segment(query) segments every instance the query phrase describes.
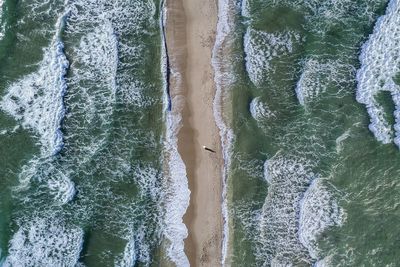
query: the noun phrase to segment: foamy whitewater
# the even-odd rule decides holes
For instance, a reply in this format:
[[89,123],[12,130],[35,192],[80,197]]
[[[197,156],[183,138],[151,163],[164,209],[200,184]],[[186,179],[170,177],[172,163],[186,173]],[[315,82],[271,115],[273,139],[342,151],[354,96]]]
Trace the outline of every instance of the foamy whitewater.
[[[181,118],[179,113],[172,113],[167,115],[167,130],[165,147],[167,153],[166,157],[168,173],[168,178],[165,187],[165,225],[164,234],[169,242],[169,245],[167,251],[169,258],[178,266],[190,266],[188,259],[184,252],[184,239],[186,239],[188,235],[188,231],[183,221],[183,217],[189,205],[190,194],[186,172],[186,168],[177,149],[177,136],[181,127]],[[176,111],[174,108],[172,112]]]
[[5,23],[3,19],[3,11],[4,1],[2,0],[0,0],[0,40],[2,40],[4,36],[5,32]]
[[[50,3],[34,1],[26,5],[27,9],[37,11],[26,18],[26,23],[38,27],[47,27],[46,23],[35,23],[42,16],[56,20],[55,27],[37,30],[44,37],[51,36],[40,60],[31,69],[29,73],[10,83],[1,100],[1,109],[31,135],[40,152],[27,159],[17,171],[19,180],[12,193],[13,201],[21,208],[12,215],[17,218],[9,223],[15,228],[15,233],[10,238],[4,264],[8,266],[58,266],[90,266],[93,262],[106,266],[135,266],[140,263],[146,266],[157,260],[155,252],[164,238],[169,238],[168,257],[180,266],[188,266],[183,250],[183,239],[188,235],[181,219],[188,205],[189,194],[186,176],[180,173],[183,164],[170,148],[177,146],[171,130],[166,130],[165,136],[169,141],[164,141],[160,123],[165,122],[168,126],[170,118],[163,118],[162,107],[163,88],[162,71],[154,71],[154,62],[161,61],[162,51],[157,47],[151,47],[155,41],[160,41],[157,3],[150,0],[129,2],[122,1],[110,2],[94,0]],[[170,176],[163,174],[163,161],[173,169]],[[7,131],[3,135],[17,134],[17,130]],[[161,158],[162,150],[169,154]]]
[[[295,91],[299,103],[304,106],[308,103],[315,101],[324,94],[329,86],[335,86],[340,87],[341,84],[347,84],[347,76],[354,74],[354,67],[342,63],[338,60],[325,60],[310,58],[304,62],[302,72],[300,78],[297,83]],[[337,92],[338,95],[341,92]]]
[[189,205],[190,197],[186,167],[178,151],[178,134],[182,126],[182,109],[180,96],[176,96],[173,100],[175,105],[171,106],[172,99],[169,93],[169,89],[170,75],[178,84],[178,89],[180,85],[180,76],[179,72],[169,65],[168,54],[166,43],[165,29],[167,12],[165,2],[161,2],[161,14],[160,23],[162,30],[161,36],[163,49],[162,52],[162,60],[161,71],[164,77],[164,117],[166,125],[166,131],[164,145],[164,169],[166,178],[163,186],[164,196],[163,207],[164,205],[164,215],[165,219],[163,227],[163,234],[167,242],[167,255],[170,261],[177,266],[190,266],[189,261],[184,251],[184,241],[188,235],[188,231],[183,221],[183,217],[186,212]]
[[244,50],[246,54],[246,69],[250,79],[254,84],[259,86],[263,80],[266,80],[273,72],[271,65],[271,61],[282,55],[293,52],[293,43],[301,41],[300,35],[294,32],[278,33],[271,33],[258,31],[250,27],[249,26],[244,37]]
[[[400,144],[400,45],[400,0],[395,0],[219,0],[216,36],[211,58],[216,89],[213,105],[214,117],[219,130],[223,153],[221,206],[223,225],[221,266],[397,266],[400,261],[398,250],[398,223],[400,160],[398,156]],[[12,1],[0,0],[0,267],[23,266],[190,266],[184,245],[189,233],[183,221],[190,199],[186,167],[178,152],[178,134],[182,126],[183,98],[175,91],[170,95],[169,84],[182,88],[179,71],[169,60],[165,29],[168,12],[162,0],[96,0]]]
[[[232,54],[235,78],[231,85],[232,95],[231,103],[233,132],[235,136],[230,153],[231,167],[229,175],[229,188],[231,192],[228,205],[231,224],[228,257],[232,265],[277,266],[345,266],[345,260],[338,265],[339,251],[336,245],[340,239],[341,231],[347,231],[348,210],[341,190],[335,189],[352,183],[345,178],[357,172],[347,162],[355,162],[357,157],[348,158],[348,153],[360,133],[362,116],[356,115],[357,105],[353,105],[359,49],[365,33],[360,31],[373,24],[377,10],[382,7],[382,2],[363,1],[359,4],[352,1],[262,1],[240,1],[240,8],[237,12],[236,42]],[[343,164],[349,169],[343,170]]]
[[262,102],[262,100],[258,97],[257,97],[253,99],[250,104],[250,112],[252,116],[255,120],[260,121],[264,119],[269,119],[267,118],[275,117],[275,114],[270,110],[266,104]]
[[317,242],[320,235],[330,227],[335,226],[341,226],[344,221],[344,212],[338,205],[334,197],[327,188],[323,183],[321,179],[317,177],[311,184],[305,193],[300,203],[299,230],[299,238],[301,243],[307,248],[310,255],[313,259],[320,259],[319,250]]
[[214,117],[220,134],[224,164],[222,171],[222,204],[223,232],[221,265],[224,266],[226,263],[228,255],[229,235],[229,217],[227,193],[227,185],[228,173],[230,166],[230,156],[232,143],[234,138],[232,129],[227,125],[223,116],[224,104],[230,102],[230,95],[229,88],[235,80],[235,76],[230,68],[231,64],[229,56],[230,51],[233,44],[232,36],[234,32],[235,14],[235,8],[234,1],[228,0],[218,0],[218,17],[216,38],[212,54],[212,66],[214,70],[214,79],[216,87],[216,92],[214,98],[213,107]]
[[[298,238],[299,226],[298,215],[300,212],[300,201],[309,184],[315,177],[311,170],[312,168],[309,163],[301,159],[293,159],[278,155],[274,157],[266,161],[264,168],[265,170],[265,178],[269,185],[268,194],[263,207],[259,222],[260,232],[260,242],[262,245],[257,248],[257,256],[267,265],[277,266],[284,265],[294,265],[302,263],[312,263],[310,256]],[[314,214],[306,214],[312,216]]]
[[39,63],[40,68],[36,73],[28,75],[21,80],[11,85],[6,96],[1,100],[0,107],[20,122],[23,127],[31,129],[37,133],[40,137],[41,155],[45,157],[57,154],[62,149],[63,141],[62,133],[60,129],[65,110],[63,102],[63,98],[67,88],[65,77],[69,64],[63,50],[64,46],[60,38],[60,33],[64,23],[70,11],[66,11],[58,20],[56,26],[56,33],[49,48],[45,49],[43,61]]
[[268,195],[261,210],[248,210],[249,203],[238,204],[236,215],[247,230],[247,238],[255,242],[255,254],[258,264],[265,266],[275,266],[310,265],[322,260],[326,256],[320,253],[318,246],[318,238],[331,227],[341,226],[345,219],[345,214],[342,208],[338,206],[335,198],[331,192],[318,176],[312,172],[313,166],[304,159],[278,154],[264,162],[264,178],[268,183]]
[[0,108],[15,118],[24,128],[32,130],[39,136],[39,145],[41,149],[41,153],[40,157],[32,159],[28,164],[22,167],[22,171],[19,176],[20,181],[19,190],[28,187],[31,181],[40,169],[47,168],[46,172],[52,174],[47,181],[48,189],[57,201],[64,203],[71,201],[75,193],[74,183],[69,179],[68,175],[59,171],[50,163],[51,159],[49,158],[55,155],[62,149],[64,142],[61,130],[61,123],[65,115],[64,96],[67,90],[67,85],[65,77],[69,64],[64,52],[64,46],[60,36],[64,24],[69,15],[69,10],[66,10],[57,21],[55,29],[56,32],[49,47],[44,50],[44,56],[38,71],[23,78],[10,86],[7,95],[3,97],[0,103]]
[[399,103],[399,87],[394,80],[399,73],[400,53],[400,47],[396,38],[400,35],[400,29],[398,26],[400,22],[400,3],[396,0],[391,0],[387,8],[386,14],[377,20],[373,33],[369,37],[368,41],[363,45],[360,57],[361,67],[357,73],[357,101],[365,105],[367,109],[370,119],[369,129],[375,136],[377,140],[385,144],[389,143],[393,141],[393,132],[392,127],[387,120],[387,116],[392,116],[392,114],[385,114],[384,106],[376,100],[377,94],[381,91],[389,91],[392,95],[396,110],[394,114],[396,122],[394,126],[395,136],[394,141],[396,145],[400,147],[399,130],[400,129],[399,112],[400,108]]
[[76,266],[78,262],[83,242],[83,231],[78,228],[70,228],[63,222],[55,218],[34,218],[31,221],[24,223],[14,235],[10,243],[9,250],[9,254],[2,266]]

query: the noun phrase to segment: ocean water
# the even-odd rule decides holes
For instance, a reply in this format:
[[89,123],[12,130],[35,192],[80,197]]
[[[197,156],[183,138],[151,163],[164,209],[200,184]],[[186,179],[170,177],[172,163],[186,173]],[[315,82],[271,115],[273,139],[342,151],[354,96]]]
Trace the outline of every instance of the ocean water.
[[397,266],[400,262],[398,237],[400,233],[396,225],[400,218],[399,201],[400,186],[399,127],[399,53],[398,49],[400,2],[382,0],[333,0],[315,1],[234,0],[219,2],[226,7],[231,19],[221,26],[220,37],[227,33],[224,52],[220,48],[216,53],[221,66],[215,70],[226,78],[220,80],[225,102],[217,111],[224,113],[228,135],[222,137],[227,141],[229,158],[225,180],[227,213],[225,264],[232,266]]
[[[400,0],[218,0],[219,19],[215,44],[211,61],[215,71],[216,93],[214,103],[214,113],[223,146],[223,216],[222,264],[226,266],[399,266],[400,185],[399,126],[400,115],[399,44]],[[189,233],[181,220],[188,206],[190,194],[184,164],[177,150],[177,134],[181,126],[180,107],[171,106],[168,97],[168,64],[163,32],[165,17],[162,0],[109,1],[101,0],[0,0],[0,266],[189,266],[183,242]]]
[[[162,2],[155,0],[112,1],[94,0],[0,1],[1,10],[0,45],[0,157],[0,266],[155,266],[166,261],[184,264],[186,259],[181,244],[187,232],[181,220],[179,205],[186,209],[184,195],[188,193],[184,168],[175,164],[180,158],[173,153],[174,146],[173,117],[167,113],[165,73],[165,54],[162,33]],[[171,173],[164,167],[172,156],[178,157],[170,165]]]

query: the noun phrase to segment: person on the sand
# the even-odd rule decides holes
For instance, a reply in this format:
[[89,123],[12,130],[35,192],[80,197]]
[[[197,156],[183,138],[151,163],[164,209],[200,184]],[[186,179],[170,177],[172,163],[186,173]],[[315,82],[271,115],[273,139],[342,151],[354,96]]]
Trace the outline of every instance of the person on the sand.
[[203,147],[204,149],[213,153],[215,153],[217,152],[203,145]]

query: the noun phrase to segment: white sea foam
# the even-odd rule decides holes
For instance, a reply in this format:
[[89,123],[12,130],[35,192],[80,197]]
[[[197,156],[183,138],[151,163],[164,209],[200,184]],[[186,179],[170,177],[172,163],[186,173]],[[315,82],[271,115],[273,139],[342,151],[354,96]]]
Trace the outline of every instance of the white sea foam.
[[300,41],[300,35],[297,33],[289,31],[281,33],[270,33],[256,30],[249,26],[244,37],[244,50],[246,55],[245,59],[247,72],[251,81],[258,87],[264,80],[268,78],[270,72],[273,71],[271,64],[272,60],[286,54],[293,52],[293,47],[294,43]]
[[[164,75],[164,118],[166,125],[166,129],[164,145],[164,164],[166,169],[163,187],[163,191],[164,225],[163,234],[168,243],[167,246],[167,255],[172,262],[177,266],[190,266],[189,261],[184,251],[184,240],[188,235],[188,230],[183,222],[183,218],[189,206],[190,198],[190,193],[185,165],[178,151],[178,134],[182,126],[182,112],[184,99],[181,95],[172,96],[168,95],[167,89],[169,81],[167,79],[167,68],[170,67],[170,73],[171,77],[176,83],[177,88],[180,88],[182,82],[179,71],[172,66],[167,66],[167,47],[163,44],[161,71]],[[163,15],[160,22],[160,27],[164,27],[166,22],[167,11],[163,1],[162,3]],[[169,111],[170,101],[169,97],[173,97],[171,100],[174,104]],[[162,40],[165,41],[165,36],[162,35]]]
[[63,145],[63,136],[60,128],[65,112],[63,98],[67,88],[65,77],[69,64],[64,52],[64,46],[60,38],[60,32],[65,20],[69,13],[67,10],[57,21],[56,29],[56,33],[49,47],[45,49],[43,60],[39,64],[39,69],[34,73],[28,75],[13,84],[7,89],[7,93],[0,102],[0,107],[6,112],[17,120],[24,128],[33,130],[39,136],[39,140],[41,147],[41,153],[44,157],[53,155],[59,152]]
[[[332,257],[334,256],[330,255],[322,259],[317,261],[313,266],[314,267],[326,267],[333,266],[332,263]],[[349,264],[349,262],[346,263]]]
[[250,17],[250,12],[249,1],[247,0],[242,0],[241,3],[241,15],[244,17]]
[[90,70],[96,70],[100,73],[80,72],[80,79],[96,80],[95,79],[97,75],[104,77],[99,82],[105,85],[110,89],[112,94],[115,94],[116,88],[116,75],[118,64],[118,43],[115,31],[110,21],[105,21],[105,22],[92,30],[81,38],[79,46],[75,50],[75,57]]
[[235,82],[235,76],[232,67],[233,66],[228,55],[231,51],[233,44],[232,36],[234,36],[236,7],[234,1],[230,0],[218,0],[218,17],[216,38],[212,54],[212,64],[214,71],[214,79],[216,86],[216,91],[213,104],[214,117],[219,131],[223,153],[224,165],[222,171],[222,207],[223,227],[222,254],[221,265],[225,266],[227,259],[229,236],[229,218],[227,198],[227,186],[228,170],[231,162],[230,155],[233,140],[234,136],[233,132],[224,121],[223,107],[225,102],[229,101],[229,92],[230,86]]
[[343,150],[343,143],[349,136],[350,138],[350,134],[351,132],[349,128],[348,130],[347,130],[341,135],[336,139],[336,152],[339,153]]
[[21,127],[18,125],[17,125],[15,126],[11,129],[10,128],[8,129],[4,129],[0,131],[0,135],[4,135],[14,133]]
[[[178,141],[177,136],[181,127],[181,118],[180,111],[178,111],[173,108],[172,112],[167,115],[166,120],[167,127],[165,145],[166,156],[165,160],[168,166],[166,183],[164,189],[165,226],[164,235],[169,242],[169,246],[167,249],[167,256],[178,266],[189,266],[189,262],[187,257],[184,252],[184,239],[186,239],[188,235],[188,231],[183,221],[183,217],[189,205],[190,195],[185,165],[178,151]],[[179,103],[178,99],[174,99],[174,103]]]
[[304,64],[302,73],[298,82],[295,89],[296,93],[299,103],[303,106],[317,98],[322,94],[326,92],[327,88],[333,83],[336,87],[341,87],[341,84],[348,83],[349,81],[349,77],[353,77],[354,70],[352,66],[343,64],[337,60],[319,60],[316,58],[311,58],[306,60]]
[[[309,31],[321,35],[326,35],[330,28],[337,25],[344,26],[348,22],[363,19],[361,20],[369,19],[372,23],[376,10],[380,7],[383,2],[379,0],[358,2],[351,0],[343,0],[339,1],[335,0],[327,0],[323,1],[317,0],[283,0],[279,1],[263,1],[270,9],[271,7],[287,6],[304,14],[306,22],[303,26]],[[350,12],[351,16],[348,16]]]
[[134,267],[137,259],[136,258],[135,245],[135,241],[136,240],[132,239],[128,241],[124,251],[123,256],[121,260],[115,264],[115,266],[120,267]]
[[395,106],[394,116],[395,120],[394,128],[395,132],[394,142],[400,149],[400,86],[396,84],[392,81],[387,84],[387,86],[390,86],[390,89],[392,97],[393,102]]
[[252,217],[256,222],[247,223],[254,229],[255,233],[251,238],[255,238],[259,244],[256,249],[256,259],[265,265],[278,266],[293,266],[307,264],[312,264],[321,259],[317,242],[322,233],[332,226],[341,226],[344,221],[344,213],[337,203],[332,188],[328,188],[317,175],[311,172],[315,165],[304,159],[291,156],[285,156],[280,153],[267,160],[264,165],[264,176],[269,185],[268,194],[260,214]]
[[[68,50],[73,61],[71,74],[68,81],[70,88],[67,98],[67,102],[69,110],[66,127],[70,134],[65,137],[67,143],[76,148],[80,152],[75,154],[73,160],[82,164],[91,160],[108,142],[114,112],[118,103],[123,104],[121,109],[134,104],[139,108],[147,106],[154,102],[143,94],[145,90],[149,90],[149,86],[145,86],[144,82],[137,77],[136,73],[141,72],[142,56],[145,50],[139,39],[133,40],[127,36],[143,34],[143,25],[151,26],[152,20],[155,10],[154,3],[150,1],[136,1],[132,3],[119,1],[110,6],[108,1],[92,1],[70,1],[71,15],[67,23],[66,36],[70,39],[80,40]],[[82,129],[91,129],[99,134],[92,138],[89,133]],[[127,138],[136,138],[132,136]]]
[[[21,171],[19,174],[19,185],[14,188],[17,192],[25,192],[30,189],[32,182],[39,182],[45,187],[44,190],[53,197],[55,202],[59,204],[65,204],[73,200],[76,193],[75,184],[69,177],[70,173],[65,171],[50,158],[45,159],[41,158],[33,158],[28,163],[23,166]],[[37,193],[41,195],[42,190],[36,189]],[[28,195],[25,194],[25,198],[29,199]]]
[[270,184],[272,181],[272,177],[270,175],[269,170],[269,166],[270,164],[269,160],[266,160],[264,164],[264,179]]
[[152,200],[157,201],[160,194],[159,190],[158,181],[160,176],[155,168],[150,167],[152,166],[147,166],[145,167],[140,167],[135,170],[135,181],[138,186],[140,190],[140,194],[142,197],[149,196],[150,196]]
[[[0,105],[3,110],[15,118],[26,129],[30,129],[38,136],[41,150],[41,154],[39,158],[35,158],[28,162],[23,168],[19,176],[20,184],[19,189],[26,188],[33,179],[39,180],[44,179],[51,193],[57,202],[64,204],[72,200],[75,193],[74,183],[69,179],[67,175],[58,170],[52,165],[50,157],[58,153],[63,148],[63,135],[61,131],[61,123],[64,117],[65,112],[64,101],[64,95],[67,89],[67,83],[65,77],[69,64],[64,52],[64,46],[60,38],[61,31],[64,23],[69,15],[69,10],[67,9],[58,19],[56,25],[56,32],[49,47],[44,50],[44,55],[43,59],[39,64],[39,69],[35,72],[24,77],[10,86],[7,93],[1,101]],[[51,177],[47,179],[36,174],[40,170],[41,174],[46,175],[52,173]],[[43,169],[45,165],[46,170]]]
[[247,223],[256,232],[252,238],[256,238],[260,245],[256,249],[256,256],[259,262],[273,266],[293,266],[305,264],[312,264],[321,259],[318,246],[318,240],[323,232],[333,226],[341,226],[345,219],[345,213],[338,205],[332,190],[322,183],[321,179],[312,172],[313,164],[305,159],[283,155],[279,153],[273,157],[267,160],[264,165],[264,176],[269,185],[267,198],[259,216],[252,216],[256,222]]
[[4,36],[5,32],[5,22],[3,20],[3,9],[4,1],[2,0],[0,0],[0,40],[2,40]]
[[[374,15],[370,8],[370,3],[363,5],[363,3],[358,3],[352,0],[343,0],[339,1],[335,0],[327,0],[322,2],[318,0],[300,0],[305,7],[309,10],[309,14],[306,16],[309,21],[309,23],[306,27],[311,31],[319,34],[324,35],[328,32],[329,28],[333,26],[338,24],[345,25],[348,20],[359,19],[357,18],[363,19],[368,18],[372,19]],[[300,1],[292,1],[293,6]],[[349,16],[349,12],[351,12],[351,16]]]
[[[153,224],[163,224],[158,216],[160,209],[151,205],[159,201],[160,195],[159,174],[152,164],[141,162],[132,162],[132,154],[139,143],[146,146],[158,142],[151,131],[139,128],[132,131],[130,126],[117,129],[110,124],[116,122],[114,115],[116,111],[139,111],[155,101],[144,96],[145,91],[153,88],[140,79],[144,62],[143,55],[147,51],[141,40],[145,28],[152,26],[155,9],[153,1],[118,1],[111,4],[107,1],[91,1],[72,1],[71,14],[66,30],[68,38],[80,40],[78,44],[71,47],[69,51],[73,60],[72,70],[69,81],[71,89],[68,96],[69,114],[66,127],[70,134],[66,138],[67,144],[75,150],[68,160],[82,165],[91,161],[96,157],[107,157],[103,152],[105,147],[111,150],[118,149],[118,153],[111,159],[95,160],[103,166],[97,166],[107,177],[107,182],[124,182],[137,185],[138,194],[128,202],[124,196],[114,195],[106,189],[93,188],[99,192],[92,192],[80,197],[92,205],[96,205],[89,197],[95,194],[105,194],[105,198],[123,200],[124,204],[108,208],[114,211],[106,215],[107,221],[104,231],[127,240],[127,245],[124,252],[116,262],[117,266],[133,266],[139,263],[150,264],[152,247],[158,240],[158,229],[153,229]],[[119,134],[110,144],[110,132]],[[133,118],[120,116],[118,122],[123,122]],[[86,188],[91,188],[90,183],[83,182]],[[89,131],[97,132],[93,137]],[[90,176],[92,170],[85,170]]]
[[9,245],[9,253],[3,265],[4,267],[13,266],[75,266],[78,262],[79,256],[82,248],[83,240],[83,232],[80,228],[67,226],[65,223],[55,218],[36,218],[28,222],[22,224],[12,238]]
[[142,225],[134,230],[131,229],[127,235],[127,242],[124,251],[120,257],[115,262],[115,266],[122,267],[132,267],[136,266],[137,262],[142,262],[146,264],[146,267],[151,261],[151,249],[145,239],[146,237],[146,232],[148,229],[144,228],[146,227]]
[[[144,59],[140,59],[147,48],[140,44],[141,38],[131,41],[135,35],[142,35],[140,23],[147,23],[146,19],[137,21],[136,18],[153,17],[155,10],[153,1],[118,1],[110,4],[109,1],[66,1],[67,6],[70,10],[66,28],[62,36],[66,43],[68,57],[72,63],[67,80],[68,90],[65,100],[69,112],[63,126],[65,130],[65,152],[57,157],[35,158],[25,165],[21,175],[21,188],[25,180],[29,190],[17,192],[18,200],[27,204],[22,211],[27,211],[39,203],[38,209],[54,212],[60,208],[55,204],[68,202],[75,193],[73,183],[65,183],[73,170],[72,176],[79,176],[80,201],[69,203],[68,208],[61,212],[70,218],[86,221],[99,211],[95,210],[105,208],[109,211],[97,220],[108,222],[100,228],[104,233],[128,239],[121,266],[135,266],[140,262],[147,266],[152,260],[152,250],[159,240],[157,224],[162,224],[156,204],[159,199],[159,174],[154,165],[141,162],[132,162],[132,156],[139,145],[148,146],[146,142],[158,144],[159,140],[147,129],[139,129],[132,131],[133,125],[119,129],[110,126],[115,120],[112,113],[118,108],[133,110],[141,116],[141,110],[129,105],[133,104],[142,107],[148,103],[141,93],[152,88],[135,76],[141,76]],[[111,192],[112,182],[119,179],[137,188],[139,192],[128,192],[136,195],[128,200],[124,194],[115,195]],[[67,261],[74,255],[74,251],[66,251],[66,266],[76,266]],[[26,264],[26,266],[65,266],[55,262],[55,264]],[[97,203],[98,196],[103,200],[116,200],[115,204]],[[57,249],[58,244],[49,240],[49,250]],[[132,120],[130,114],[125,117],[119,117],[121,124],[126,120]],[[111,130],[118,135],[113,141],[109,139]],[[115,155],[112,159],[107,152],[118,149]],[[48,193],[54,196],[56,203],[48,200]],[[126,235],[127,229],[132,229],[132,235]],[[67,244],[72,250],[73,244]],[[35,201],[27,203],[31,198]]]
[[[119,1],[112,5],[105,1],[76,1],[71,4],[71,17],[68,22],[67,33],[81,39],[80,47],[75,47],[72,57],[76,57],[79,63],[71,67],[79,72],[72,82],[85,83],[78,86],[88,92],[84,94],[91,106],[101,103],[97,97],[105,98],[103,103],[110,103],[108,107],[112,109],[116,101],[137,106],[141,108],[152,105],[155,101],[149,97],[145,97],[145,90],[149,90],[150,85],[145,83],[139,77],[145,58],[146,48],[140,37],[132,43],[132,37],[141,34],[146,34],[145,27],[151,27],[155,22],[154,17],[156,10],[154,2],[149,0],[129,2]],[[92,85],[97,86],[96,91],[102,91],[102,95],[93,96],[87,87],[88,82]],[[94,115],[94,107],[89,114]],[[106,90],[100,90],[103,85]],[[85,64],[84,68],[78,64]],[[108,113],[113,111],[105,111]]]
[[299,237],[300,241],[308,250],[312,258],[319,259],[318,239],[322,233],[332,226],[340,226],[343,224],[345,216],[343,210],[338,205],[334,197],[327,186],[324,185],[321,179],[317,178],[312,183],[305,193],[300,203],[299,230]]
[[[92,123],[96,121],[102,126],[108,125],[111,119],[110,118],[113,112],[113,106],[116,102],[116,94],[117,88],[116,81],[116,77],[118,62],[118,44],[113,27],[109,21],[105,21],[104,23],[95,28],[90,32],[82,36],[79,45],[73,48],[72,56],[75,60],[73,67],[74,72],[69,80],[71,89],[69,95],[70,98],[77,96],[84,99],[85,103],[75,102],[69,106],[71,117],[82,114],[85,118],[87,123]],[[74,19],[76,15],[73,12],[71,16]]]
[[[396,0],[391,0],[387,8],[385,15],[379,18],[374,28],[373,33],[369,36],[369,40],[363,45],[360,57],[361,67],[357,73],[357,81],[358,81],[356,98],[358,102],[366,106],[370,119],[369,129],[375,136],[377,140],[385,144],[390,143],[393,139],[391,126],[387,120],[384,108],[377,102],[376,98],[377,92],[386,90],[391,92],[394,101],[398,102],[398,86],[395,86],[393,79],[399,74],[400,54],[400,47],[398,41],[400,34],[400,29],[398,26],[400,22],[400,3]],[[398,124],[397,116],[400,106],[396,103],[396,129]],[[396,144],[399,145],[399,139],[396,137]],[[396,136],[399,135],[396,130]]]
[[76,193],[75,185],[69,178],[69,177],[59,170],[55,169],[54,165],[50,165],[48,170],[49,174],[47,177],[51,177],[47,180],[47,187],[49,188],[50,192],[54,197],[54,199],[60,203],[65,204],[73,200],[74,197]]
[[300,209],[300,201],[309,184],[316,177],[312,172],[312,165],[304,159],[288,157],[278,154],[266,161],[264,166],[265,170],[265,179],[269,182],[268,194],[263,207],[262,212],[259,218],[259,245],[256,249],[256,258],[265,265],[280,266],[286,266],[297,265],[301,263],[311,263],[312,261],[307,250],[301,243],[298,237],[298,216]]
[[262,102],[260,98],[258,97],[257,97],[253,99],[250,104],[250,112],[253,118],[257,121],[262,121],[269,118],[277,116],[269,109],[269,108],[266,103]]

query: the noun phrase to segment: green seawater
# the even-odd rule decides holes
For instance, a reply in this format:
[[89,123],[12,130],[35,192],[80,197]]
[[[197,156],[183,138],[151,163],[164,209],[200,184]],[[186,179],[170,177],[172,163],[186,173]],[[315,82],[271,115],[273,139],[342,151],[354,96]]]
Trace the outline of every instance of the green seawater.
[[[107,1],[103,0],[46,1],[34,0],[26,1],[4,0],[1,7],[0,46],[0,266],[164,266],[168,252],[169,260],[185,266],[185,259],[179,245],[182,229],[179,216],[184,203],[173,203],[186,197],[181,184],[171,184],[172,178],[165,174],[165,166],[179,167],[179,159],[171,155],[176,162],[165,162],[166,131],[165,90],[160,20],[161,4],[158,0]],[[396,46],[374,51],[362,46],[378,36],[380,17],[396,22],[400,14],[400,4],[395,0],[242,0],[232,0],[234,16],[231,48],[222,61],[233,78],[224,104],[231,118],[227,122],[234,134],[227,180],[229,231],[226,266],[399,266],[400,152],[395,144],[398,103],[396,95],[400,72],[396,68],[386,81],[374,70],[385,69],[377,64],[383,56],[388,63],[397,62]],[[380,88],[369,105],[359,103],[360,77],[364,68],[370,68]],[[382,108],[382,117],[390,126],[390,141],[385,144],[369,129],[376,106]],[[369,62],[361,57],[376,53],[375,62]],[[164,240],[169,233],[171,240]]]
[[161,244],[161,218],[162,156],[164,132],[163,79],[160,66],[162,46],[159,21],[160,1],[21,1],[7,0],[3,2],[1,19],[5,34],[0,38],[0,94],[1,98],[0,131],[0,265],[9,266],[107,266],[146,266],[158,264]]
[[[400,167],[399,149],[392,143],[384,144],[377,141],[368,129],[369,119],[366,108],[356,101],[357,71],[360,67],[360,55],[363,43],[367,41],[379,17],[384,15],[389,1],[300,1],[267,1],[250,0],[237,3],[234,43],[232,51],[232,62],[236,79],[230,91],[234,137],[228,181],[228,192],[230,232],[227,260],[232,266],[333,266],[397,266],[400,261],[398,252],[399,242],[399,231],[396,225],[400,217],[399,203]],[[389,92],[381,91],[375,99],[384,107],[386,119],[393,124],[395,120],[393,114],[395,108]]]

